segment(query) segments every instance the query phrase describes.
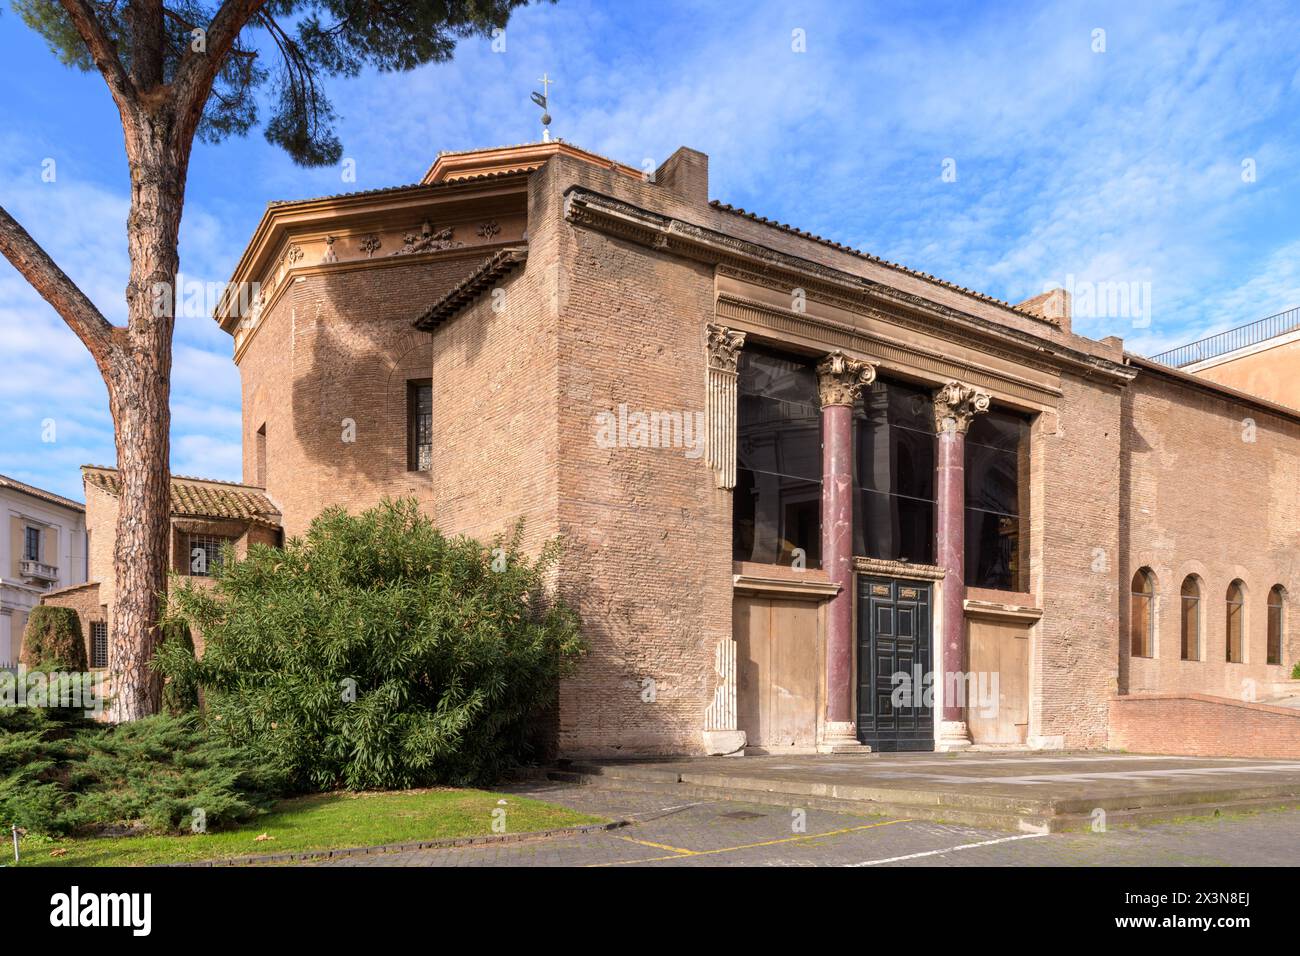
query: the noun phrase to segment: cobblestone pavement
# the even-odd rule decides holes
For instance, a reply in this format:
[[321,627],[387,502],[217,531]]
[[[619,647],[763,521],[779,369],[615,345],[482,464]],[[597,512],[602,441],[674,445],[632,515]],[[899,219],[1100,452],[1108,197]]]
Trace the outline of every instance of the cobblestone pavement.
[[598,833],[460,848],[432,849],[330,860],[316,865],[385,866],[1147,866],[1300,866],[1300,809],[1084,833],[1028,835],[898,818],[725,802],[674,799],[672,794],[554,784],[538,784],[513,788],[513,792],[595,814],[632,820],[631,826]]

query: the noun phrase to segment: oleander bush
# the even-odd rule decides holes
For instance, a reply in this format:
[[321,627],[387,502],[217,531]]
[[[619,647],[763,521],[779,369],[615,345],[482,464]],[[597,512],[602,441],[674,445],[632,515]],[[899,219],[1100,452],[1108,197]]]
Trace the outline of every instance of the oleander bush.
[[205,650],[199,661],[173,641],[161,644],[156,664],[168,680],[202,690],[202,718],[213,736],[252,753],[296,790],[381,789],[490,782],[528,756],[530,721],[554,699],[556,684],[583,652],[576,612],[547,596],[543,584],[559,553],[554,541],[535,560],[521,552],[522,526],[488,546],[469,539],[443,536],[412,499],[401,499],[352,515],[337,507],[321,513],[302,538],[289,540],[283,547],[253,546],[245,558],[222,564],[210,589],[174,579],[169,598],[169,616],[203,633]]

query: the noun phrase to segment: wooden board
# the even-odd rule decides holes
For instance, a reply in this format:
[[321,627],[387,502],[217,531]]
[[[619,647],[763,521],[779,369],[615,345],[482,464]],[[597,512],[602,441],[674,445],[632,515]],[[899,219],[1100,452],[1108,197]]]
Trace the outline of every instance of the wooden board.
[[980,700],[971,700],[967,713],[967,721],[973,744],[1024,744],[1027,738],[1029,689],[1028,672],[1028,625],[1022,622],[972,618],[968,622],[970,669],[982,687],[991,688],[990,674],[998,674],[998,705],[994,714],[981,713]]
[[818,616],[816,603],[738,595],[733,604],[734,635],[737,642],[737,700],[739,729],[746,731],[748,745],[773,751],[815,749],[818,699]]

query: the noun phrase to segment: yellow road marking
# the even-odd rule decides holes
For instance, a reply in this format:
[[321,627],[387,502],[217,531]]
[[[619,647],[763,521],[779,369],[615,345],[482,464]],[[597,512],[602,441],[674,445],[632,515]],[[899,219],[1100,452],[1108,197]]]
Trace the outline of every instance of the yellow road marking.
[[670,851],[677,854],[690,855],[694,855],[696,851],[675,847],[669,845],[640,840],[629,837],[621,836],[619,838],[628,842],[652,848]]
[[899,819],[877,823],[844,828],[815,834],[808,834],[730,847],[697,851],[623,837],[621,839],[644,846],[672,851],[672,855],[668,856],[588,864],[589,867],[597,867],[644,863],[698,856],[713,855],[782,844],[817,839],[912,821],[908,819]]

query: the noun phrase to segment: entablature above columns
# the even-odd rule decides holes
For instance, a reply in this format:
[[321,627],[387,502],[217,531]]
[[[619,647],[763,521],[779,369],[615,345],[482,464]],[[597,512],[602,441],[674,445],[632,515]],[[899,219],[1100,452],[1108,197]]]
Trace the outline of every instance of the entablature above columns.
[[989,391],[995,398],[1029,409],[1059,406],[1062,371],[1123,387],[1137,374],[1123,362],[1122,353],[1100,342],[1092,352],[1080,337],[1062,339],[1059,330],[1045,326],[1041,336],[987,316],[959,310],[840,269],[645,209],[580,187],[572,187],[565,196],[565,215],[569,222],[716,267],[715,321],[814,353],[841,349],[852,356],[933,385],[959,380]]

